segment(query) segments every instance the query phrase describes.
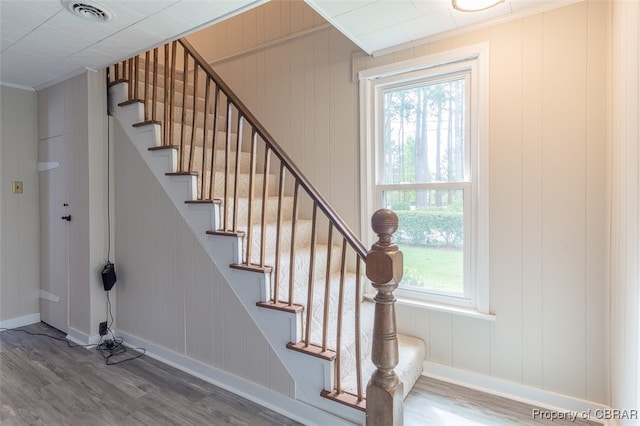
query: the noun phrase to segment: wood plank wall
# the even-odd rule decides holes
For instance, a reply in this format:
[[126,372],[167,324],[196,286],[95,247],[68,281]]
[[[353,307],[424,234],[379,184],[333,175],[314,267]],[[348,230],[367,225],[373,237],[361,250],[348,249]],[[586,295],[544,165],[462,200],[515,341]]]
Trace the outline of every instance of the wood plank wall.
[[398,308],[399,331],[421,337],[427,342],[427,361],[601,403],[607,403],[607,371],[608,291],[605,270],[608,135],[607,130],[607,69],[610,11],[608,2],[588,1],[443,39],[376,58],[368,57],[336,30],[327,29],[222,61],[224,57],[320,24],[318,16],[300,2],[271,2],[188,38],[230,84],[349,223],[359,230],[358,118],[357,85],[352,75],[363,69],[479,43],[490,42],[490,232],[491,310],[498,316],[495,322],[407,306]]
[[68,140],[68,188],[70,212],[73,218],[73,226],[69,226],[69,326],[71,331],[82,334],[85,339],[98,334],[98,324],[106,317],[106,297],[98,274],[107,256],[107,244],[105,230],[107,226],[106,207],[106,147],[107,120],[106,108],[105,71],[85,73],[41,90],[37,92],[38,141],[66,134]]
[[287,371],[208,255],[132,144],[119,123],[114,123],[115,156],[115,246],[118,281],[116,285],[117,299],[116,329],[152,343],[178,354],[258,384],[263,387],[290,397],[294,396],[294,385]]
[[[301,169],[338,210],[349,225],[359,232],[358,150],[353,141],[357,124],[357,86],[351,82],[352,71],[351,60],[355,46],[336,31],[328,28],[325,21],[301,1],[274,1],[190,36],[189,40],[262,122]],[[245,54],[228,57],[303,32],[311,31],[306,35]]]
[[497,315],[495,323],[439,312],[408,308],[401,311],[400,330],[414,331],[428,342],[428,360],[546,390],[602,403],[608,402],[606,339],[608,318],[607,289],[605,276],[607,168],[607,101],[608,3],[593,0],[437,41],[373,60],[363,56],[357,68],[387,63],[483,42],[490,43],[490,266],[491,311]]
[[[612,71],[613,101],[612,130],[613,147],[612,152],[612,170],[613,192],[612,196],[611,261],[611,398],[612,406],[621,409],[640,408],[640,318],[638,312],[640,300],[640,175],[638,171],[640,167],[640,8],[639,2],[615,1],[613,5],[613,38]],[[638,419],[620,419],[619,425],[638,425]]]
[[[37,110],[36,92],[4,86],[0,86],[0,323],[17,318],[37,315],[39,311],[38,300],[38,291],[40,287],[39,270],[39,222],[38,174],[34,166],[38,159]],[[24,194],[13,194],[12,189],[12,181],[23,181]]]

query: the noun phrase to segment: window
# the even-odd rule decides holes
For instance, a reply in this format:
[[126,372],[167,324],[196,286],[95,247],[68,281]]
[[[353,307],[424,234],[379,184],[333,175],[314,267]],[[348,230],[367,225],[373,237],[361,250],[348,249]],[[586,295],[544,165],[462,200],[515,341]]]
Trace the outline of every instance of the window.
[[400,224],[394,238],[404,253],[404,276],[397,293],[398,297],[416,299],[434,303],[474,308],[483,313],[488,313],[488,285],[487,256],[488,200],[486,176],[487,100],[487,49],[483,45],[471,48],[368,70],[360,72],[361,108],[361,149],[362,153],[364,224],[377,208],[388,208],[397,212]]

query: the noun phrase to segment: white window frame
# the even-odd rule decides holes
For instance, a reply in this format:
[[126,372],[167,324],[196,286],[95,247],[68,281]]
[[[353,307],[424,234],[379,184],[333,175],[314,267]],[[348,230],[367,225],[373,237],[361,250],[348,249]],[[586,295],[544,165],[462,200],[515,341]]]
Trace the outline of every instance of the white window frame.
[[[383,189],[376,179],[381,176],[382,166],[379,151],[383,147],[379,136],[381,132],[376,127],[376,116],[384,90],[402,83],[448,75],[458,72],[469,72],[467,91],[472,100],[469,121],[466,125],[469,132],[470,166],[466,172],[469,183],[461,183],[471,189],[465,191],[465,205],[469,201],[469,214],[465,214],[464,223],[465,297],[429,292],[419,292],[401,288],[395,291],[399,301],[426,302],[426,306],[432,305],[436,307],[451,306],[471,309],[482,314],[489,314],[489,250],[488,231],[489,227],[488,160],[488,108],[489,44],[480,44],[433,55],[359,71],[360,103],[361,201],[363,240],[369,246],[376,240],[369,226],[371,214],[381,206],[382,191],[393,189],[393,185],[384,185]],[[414,189],[429,189],[431,184],[413,185]]]

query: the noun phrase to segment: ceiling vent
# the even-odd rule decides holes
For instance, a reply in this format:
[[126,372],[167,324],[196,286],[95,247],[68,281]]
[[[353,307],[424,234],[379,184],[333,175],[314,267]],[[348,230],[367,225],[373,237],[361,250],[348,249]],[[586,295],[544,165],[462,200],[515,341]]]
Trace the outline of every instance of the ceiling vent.
[[74,0],[62,0],[62,4],[73,14],[82,18],[96,22],[106,22],[112,20],[116,15],[103,5],[97,2],[89,0],[76,1]]

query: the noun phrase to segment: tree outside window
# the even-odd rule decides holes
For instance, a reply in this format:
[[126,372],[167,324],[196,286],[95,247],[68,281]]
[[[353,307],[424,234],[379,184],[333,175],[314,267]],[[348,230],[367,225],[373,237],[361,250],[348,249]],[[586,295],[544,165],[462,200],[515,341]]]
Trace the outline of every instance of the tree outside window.
[[399,217],[399,227],[394,239],[404,253],[404,275],[397,293],[410,298],[474,308],[482,312],[488,313],[487,227],[488,219],[487,196],[479,190],[486,187],[486,149],[480,146],[486,139],[486,111],[482,112],[481,105],[486,105],[485,79],[481,75],[486,63],[486,49],[464,51],[458,58],[455,52],[381,67],[360,72],[361,102],[361,145],[364,175],[363,202],[367,216],[380,207],[393,209]]

